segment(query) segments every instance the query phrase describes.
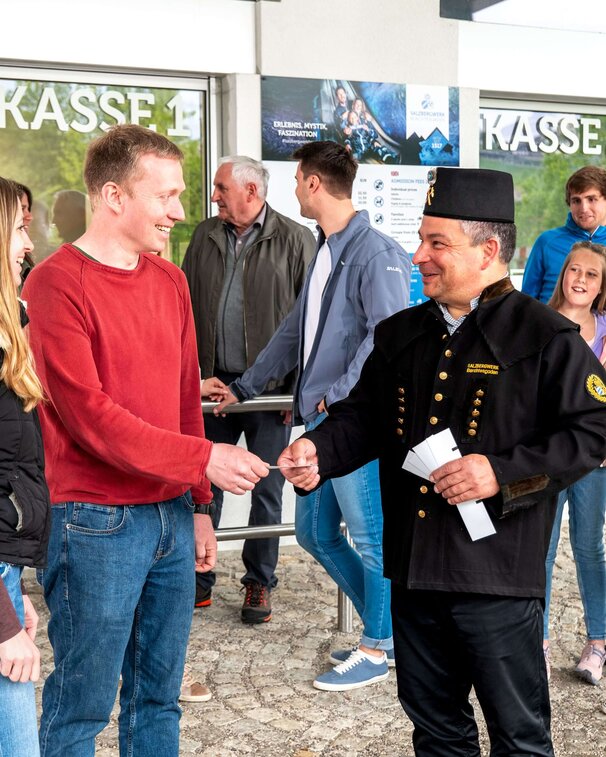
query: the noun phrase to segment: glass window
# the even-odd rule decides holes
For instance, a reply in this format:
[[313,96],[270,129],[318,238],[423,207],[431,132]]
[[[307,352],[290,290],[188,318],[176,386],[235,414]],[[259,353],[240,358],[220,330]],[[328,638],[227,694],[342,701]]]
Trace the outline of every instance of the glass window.
[[207,216],[207,136],[206,131],[207,81],[195,79],[172,80],[162,78],[76,72],[49,72],[48,78],[39,72],[0,69],[0,157],[2,175],[27,186],[33,194],[32,218],[30,232],[35,245],[34,256],[36,261],[43,259],[64,241],[72,241],[83,233],[90,213],[82,173],[84,157],[88,143],[113,125],[121,123],[137,123],[165,135],[181,148],[185,156],[183,167],[187,189],[182,198],[187,220],[177,225],[171,236],[165,255],[179,265],[196,224]]
[[561,226],[565,223],[568,211],[565,199],[565,185],[570,175],[583,166],[590,164],[606,167],[604,148],[606,144],[606,109],[602,107],[552,103],[487,100],[482,101],[480,112],[480,167],[506,171],[512,174],[515,188],[516,222],[518,233],[518,248],[512,264],[515,277],[520,277],[535,240],[545,230]]

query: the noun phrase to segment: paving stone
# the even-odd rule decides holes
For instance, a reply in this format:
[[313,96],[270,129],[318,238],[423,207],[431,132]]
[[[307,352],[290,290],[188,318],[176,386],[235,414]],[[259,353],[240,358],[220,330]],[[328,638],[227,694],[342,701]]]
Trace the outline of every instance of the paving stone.
[[[360,626],[356,620],[353,634],[337,632],[337,595],[333,584],[318,564],[297,547],[283,548],[277,572],[281,583],[272,596],[274,620],[259,626],[246,626],[240,621],[242,567],[239,552],[221,552],[212,606],[194,612],[188,659],[193,670],[214,692],[209,703],[183,703],[181,754],[202,757],[324,757],[412,757],[411,726],[397,701],[395,673],[381,684],[347,692],[319,692],[310,685],[317,674],[330,668],[327,657],[331,649],[352,647],[359,638]],[[593,687],[578,680],[572,672],[584,643],[584,626],[574,566],[564,528],[561,550],[556,562],[552,603],[552,729],[557,757],[604,757],[606,753],[606,687]],[[25,581],[42,620],[38,640],[42,655],[42,667],[45,677],[52,669],[52,652],[46,636],[47,611],[32,571],[27,571]],[[109,725],[98,737],[97,757],[117,757],[117,705]],[[489,745],[477,700],[472,699],[479,720],[482,757],[489,754]],[[41,683],[35,689],[40,707]]]

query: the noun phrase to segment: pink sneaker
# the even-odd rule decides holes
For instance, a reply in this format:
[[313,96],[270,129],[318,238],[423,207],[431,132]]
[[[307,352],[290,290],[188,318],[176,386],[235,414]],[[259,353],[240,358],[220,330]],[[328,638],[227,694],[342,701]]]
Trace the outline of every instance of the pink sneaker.
[[594,685],[598,685],[602,677],[604,663],[606,658],[606,651],[589,641],[584,648],[579,662],[575,670],[583,680]]

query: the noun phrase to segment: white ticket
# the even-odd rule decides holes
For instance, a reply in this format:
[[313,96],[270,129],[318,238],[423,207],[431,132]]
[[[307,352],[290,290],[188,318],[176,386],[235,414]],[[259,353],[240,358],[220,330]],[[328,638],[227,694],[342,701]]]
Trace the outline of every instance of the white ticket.
[[[409,472],[428,480],[432,471],[444,464],[461,457],[460,452],[450,429],[446,429],[436,434],[430,436],[410,450],[405,459],[402,467]],[[457,506],[470,537],[474,541],[496,533],[496,530],[483,502],[479,500],[475,500],[462,503]]]

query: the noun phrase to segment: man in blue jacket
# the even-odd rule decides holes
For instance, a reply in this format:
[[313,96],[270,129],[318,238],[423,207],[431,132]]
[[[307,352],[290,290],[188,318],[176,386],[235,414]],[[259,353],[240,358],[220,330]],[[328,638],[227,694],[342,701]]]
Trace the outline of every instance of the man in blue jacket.
[[522,286],[523,292],[545,303],[550,299],[565,258],[574,243],[581,241],[591,241],[601,244],[606,244],[606,229],[604,225],[606,217],[606,170],[595,166],[585,166],[574,173],[568,180],[566,186],[566,202],[570,209],[565,225],[542,233],[535,242],[525,268]]
[[[359,378],[361,369],[372,348],[374,328],[381,320],[408,306],[411,263],[408,256],[396,242],[371,227],[367,212],[355,212],[351,199],[357,164],[345,147],[329,140],[304,144],[292,156],[299,161],[296,172],[296,195],[304,217],[316,219],[319,229],[317,251],[296,304],[254,363],[230,388],[230,396],[214,411],[220,413],[224,406],[259,395],[267,383],[297,369],[293,414],[310,429],[320,424],[330,410],[331,404],[346,397]],[[297,498],[295,521],[297,541],[321,563],[340,588],[350,597],[363,622],[363,632],[359,645],[352,650],[334,650],[329,659],[336,667],[317,677],[313,685],[321,690],[340,691],[361,687],[387,678],[393,654],[389,582],[383,577],[382,532],[383,520],[376,460],[342,478],[328,482],[310,495]],[[343,518],[357,549],[351,547],[339,529]]]

